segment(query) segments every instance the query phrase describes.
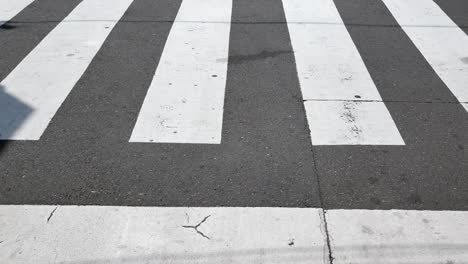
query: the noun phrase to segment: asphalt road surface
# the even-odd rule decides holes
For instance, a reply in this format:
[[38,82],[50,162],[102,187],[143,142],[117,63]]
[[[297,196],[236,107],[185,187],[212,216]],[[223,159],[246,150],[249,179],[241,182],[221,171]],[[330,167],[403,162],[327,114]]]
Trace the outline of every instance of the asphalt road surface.
[[[312,122],[308,124],[295,62],[295,58],[281,1],[233,1],[232,12],[228,51],[221,139],[220,144],[128,142],[182,1],[139,1],[130,4],[83,73],[61,104],[38,140],[2,140],[0,171],[1,171],[0,200],[1,204],[66,204],[175,206],[256,206],[350,208],[370,209],[385,208],[448,210],[468,210],[468,158],[466,154],[468,123],[468,115],[462,104],[467,101],[458,100],[408,36],[382,1],[335,1],[336,6],[363,61],[403,140],[405,145],[358,144],[315,145],[310,133]],[[1,28],[0,79],[5,79],[60,23],[81,1],[40,0],[26,7]],[[441,1],[443,10],[467,33],[465,10],[468,5],[462,1]],[[8,90],[16,88],[5,86],[2,92],[2,107],[24,112],[26,107],[8,103]],[[465,46],[459,46],[467,57],[460,58],[467,79],[468,55]],[[38,92],[38,96],[49,98],[55,95]],[[184,71],[171,76],[186,78]],[[343,97],[323,100],[346,101]],[[448,49],[443,42],[437,49]],[[148,120],[156,126],[159,120]],[[209,94],[200,100],[210,100]],[[1,124],[4,131],[8,124]],[[326,76],[332,79],[342,76]]]
[[351,209],[468,211],[468,1],[460,0],[254,0],[36,0],[0,1],[0,205],[60,205],[183,207],[235,207]]

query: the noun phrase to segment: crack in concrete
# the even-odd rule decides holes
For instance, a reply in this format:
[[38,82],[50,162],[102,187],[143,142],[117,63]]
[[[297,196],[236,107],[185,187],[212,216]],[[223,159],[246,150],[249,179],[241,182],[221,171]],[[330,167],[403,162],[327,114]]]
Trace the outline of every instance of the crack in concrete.
[[[331,239],[328,228],[328,223],[326,217],[326,206],[324,201],[323,194],[321,186],[320,175],[318,168],[316,156],[313,146],[313,141],[311,137],[310,144],[310,150],[312,154],[313,163],[313,167],[316,175],[316,179],[318,188],[318,193],[320,204],[321,211],[319,214],[320,220],[321,218],[320,227],[322,231],[322,222],[323,224],[323,230],[325,234],[326,243],[327,244],[323,247],[328,249],[328,262],[329,264],[333,264],[334,263],[334,259],[331,244]],[[310,128],[307,124],[307,128],[309,134],[310,132]],[[302,109],[305,111],[305,108]],[[304,104],[302,104],[303,106],[304,107]]]
[[326,210],[322,208],[322,212],[321,216],[323,224],[323,230],[325,233],[326,241],[326,245],[328,249],[328,255],[329,263],[332,264],[334,263],[334,258],[332,253],[331,238],[330,234],[329,233],[328,224],[326,216],[327,210]]
[[58,208],[58,206],[54,208],[47,219],[47,223],[50,221],[53,216],[55,212]]
[[202,232],[197,229],[212,215],[209,215],[207,216],[201,221],[196,225],[192,226],[188,225],[182,225],[183,228],[190,228],[195,230],[198,234],[207,239],[210,240],[210,237],[207,236]]

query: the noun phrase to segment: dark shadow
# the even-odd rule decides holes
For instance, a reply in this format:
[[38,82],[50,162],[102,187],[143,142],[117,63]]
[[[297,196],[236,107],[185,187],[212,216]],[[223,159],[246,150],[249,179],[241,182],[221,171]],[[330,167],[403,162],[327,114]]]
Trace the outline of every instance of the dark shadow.
[[9,144],[9,141],[5,140],[0,140],[0,153],[1,155],[2,151],[6,149],[8,144]]
[[0,84],[0,154],[5,150],[9,142],[8,140],[11,139],[15,132],[22,124],[25,120],[31,113],[33,109],[10,94],[6,91],[6,87]]
[[[16,26],[9,22],[7,22],[5,23],[1,25],[0,25],[0,29],[5,30],[9,30],[14,29],[18,26]],[[1,21],[0,23],[1,24]]]

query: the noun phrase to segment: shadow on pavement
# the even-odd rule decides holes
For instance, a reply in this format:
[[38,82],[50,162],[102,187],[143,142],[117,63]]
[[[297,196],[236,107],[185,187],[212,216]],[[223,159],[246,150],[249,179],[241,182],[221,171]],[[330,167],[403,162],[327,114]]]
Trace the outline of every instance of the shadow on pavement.
[[13,137],[16,131],[20,128],[23,123],[33,111],[33,109],[13,96],[8,93],[4,85],[0,84],[0,154],[4,151],[9,143],[9,139]]

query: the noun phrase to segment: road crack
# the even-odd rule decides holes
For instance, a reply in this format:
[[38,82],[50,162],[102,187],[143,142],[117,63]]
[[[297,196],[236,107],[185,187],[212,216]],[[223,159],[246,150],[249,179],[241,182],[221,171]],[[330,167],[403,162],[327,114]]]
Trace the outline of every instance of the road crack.
[[332,249],[332,245],[331,236],[329,232],[329,229],[327,220],[326,216],[327,210],[323,209],[319,212],[319,216],[321,219],[321,223],[320,228],[324,234],[326,239],[326,246],[328,253],[328,262],[331,264],[333,264],[335,259],[333,255]]
[[47,219],[47,223],[49,223],[49,222],[58,208],[58,206],[54,208]]
[[201,221],[196,225],[192,226],[194,225],[182,225],[183,228],[190,228],[195,230],[198,234],[207,239],[210,240],[210,237],[206,236],[204,233],[197,229],[212,215],[209,215],[207,216]]

